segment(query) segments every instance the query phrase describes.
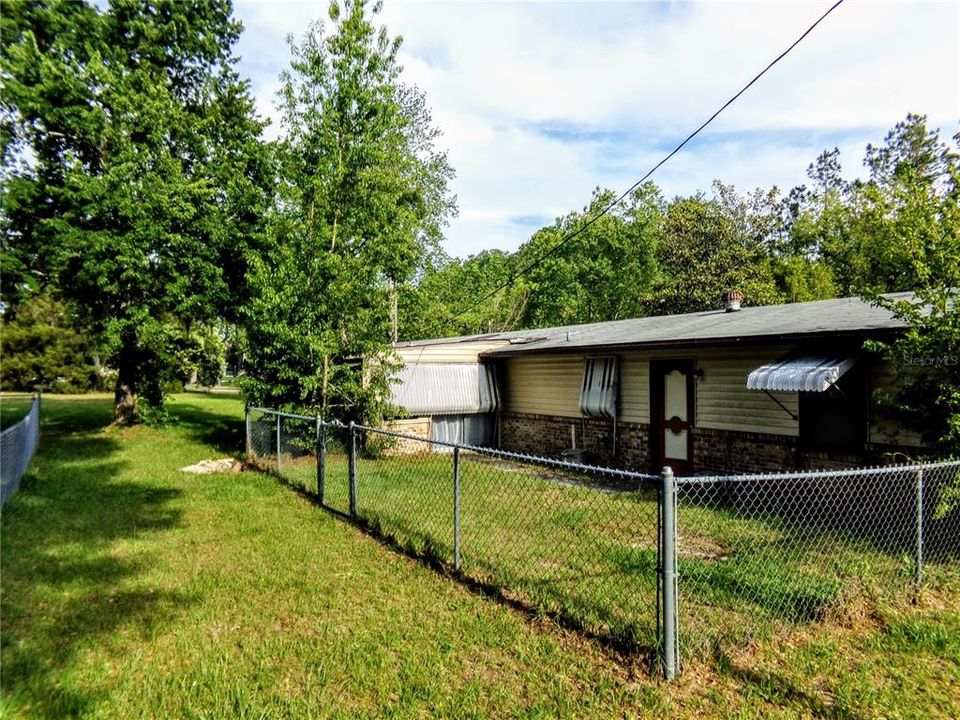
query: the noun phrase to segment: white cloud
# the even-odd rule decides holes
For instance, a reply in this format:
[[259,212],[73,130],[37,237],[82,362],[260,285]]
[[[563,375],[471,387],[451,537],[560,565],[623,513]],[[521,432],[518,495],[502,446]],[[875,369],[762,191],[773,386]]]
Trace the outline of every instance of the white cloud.
[[[593,3],[387,3],[380,19],[405,41],[401,54],[405,80],[418,85],[426,95],[458,176],[454,186],[462,212],[447,231],[447,250],[461,256],[492,247],[515,248],[533,232],[532,221],[583,207],[595,185],[624,190],[782,50],[830,5],[826,2],[663,4]],[[925,113],[949,135],[956,131],[960,107],[960,5],[954,3],[880,3],[847,1],[700,137],[653,177],[669,195],[707,190],[714,177],[744,187],[777,185],[786,188],[803,181],[806,167],[824,148],[840,145],[848,173],[857,170],[865,143],[881,141],[885,131],[911,111]],[[238,51],[244,58],[240,69],[251,77],[260,111],[276,119],[271,103],[280,71],[290,60],[283,36],[303,33],[311,19],[326,16],[326,3],[240,3],[236,11],[247,27]],[[281,131],[275,120],[271,137]]]

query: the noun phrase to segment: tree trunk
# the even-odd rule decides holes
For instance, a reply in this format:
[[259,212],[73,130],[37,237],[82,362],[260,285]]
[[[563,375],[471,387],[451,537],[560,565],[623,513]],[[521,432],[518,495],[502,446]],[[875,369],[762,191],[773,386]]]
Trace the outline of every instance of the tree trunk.
[[137,396],[130,368],[121,364],[119,369],[115,387],[114,410],[114,422],[119,425],[131,425],[137,421]]

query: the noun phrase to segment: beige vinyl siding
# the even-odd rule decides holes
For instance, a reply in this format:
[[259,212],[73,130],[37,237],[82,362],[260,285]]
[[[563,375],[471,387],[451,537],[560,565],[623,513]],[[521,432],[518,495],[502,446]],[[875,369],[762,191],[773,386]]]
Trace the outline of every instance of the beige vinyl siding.
[[[888,419],[881,417],[877,411],[876,403],[871,400],[871,409],[869,429],[869,439],[871,443],[900,445],[915,447],[922,447],[923,443],[919,433],[908,428],[899,427]],[[882,362],[871,369],[870,378],[870,385],[871,393],[876,389],[884,389],[892,392],[895,387],[895,371],[889,363]]]
[[[665,351],[650,353],[620,353],[620,419],[627,422],[650,423],[650,360],[661,358],[693,358],[704,377],[695,381],[696,424],[705,428],[797,436],[798,423],[763,392],[746,390],[746,376],[761,364],[779,359],[787,352],[783,347],[761,350],[717,350],[687,354]],[[507,360],[507,410],[513,412],[579,418],[579,396],[582,379],[584,356],[542,355]],[[774,393],[779,400],[796,415],[798,411],[797,393]]]
[[[763,349],[711,351],[696,357],[697,369],[703,373],[695,382],[696,410],[696,425],[709,429],[764,433],[788,436],[799,436],[799,424],[765,392],[746,389],[748,374],[761,365],[781,359],[787,352],[786,348]],[[771,392],[794,416],[798,415],[798,393]]]
[[579,400],[583,374],[583,356],[550,356],[544,355],[508,359],[506,363],[506,412],[566,417],[580,417]]
[[439,344],[397,348],[396,351],[400,361],[407,364],[426,363],[430,364],[439,363],[459,363],[470,364],[478,362],[479,353],[505,345],[506,341],[488,341],[481,341]]
[[[762,392],[747,390],[746,385],[747,375],[759,365],[782,358],[787,352],[786,347],[759,350],[714,350],[685,353],[674,351],[662,351],[650,353],[627,353],[621,356],[621,418],[626,422],[650,423],[650,361],[660,359],[693,359],[697,369],[702,371],[702,378],[695,379],[695,425],[706,428],[794,436],[798,434],[798,423],[772,399]],[[795,416],[798,412],[798,397],[796,393],[773,393]]]
[[650,385],[649,364],[650,356],[633,353],[621,355],[620,372],[620,419],[626,422],[639,423],[650,423]]

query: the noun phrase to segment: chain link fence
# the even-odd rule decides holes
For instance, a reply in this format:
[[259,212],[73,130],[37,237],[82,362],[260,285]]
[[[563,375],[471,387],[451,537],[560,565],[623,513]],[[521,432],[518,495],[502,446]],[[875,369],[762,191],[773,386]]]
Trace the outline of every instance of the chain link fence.
[[482,448],[440,444],[373,428],[357,428],[364,440],[357,464],[357,511],[360,518],[410,551],[451,568],[519,603],[564,619],[588,632],[599,635],[625,647],[653,649],[657,642],[658,477]]
[[494,590],[506,599],[551,616],[624,647],[653,651],[658,642],[658,477],[613,469],[584,466],[486,448],[453,445],[378,428],[318,422],[316,418],[252,408],[247,413],[248,459],[294,486],[318,495],[324,506],[355,519],[386,542],[433,565]]
[[555,617],[633,652],[647,652],[669,679],[679,670],[681,658],[706,656],[721,642],[744,642],[780,628],[863,611],[880,603],[909,603],[920,589],[936,592],[960,589],[960,462],[823,472],[675,478],[669,470],[658,476],[437,441],[380,428],[320,422],[317,418],[252,408],[247,413],[248,459],[319,499],[324,506],[353,519],[390,544],[447,571],[491,589],[511,601]]
[[960,461],[931,464],[803,473],[679,478],[676,535],[680,656],[693,657],[709,654],[720,643],[742,643],[785,626],[830,618],[842,620],[914,601],[919,590],[956,592],[960,585]]
[[[40,395],[33,395],[30,401],[29,410],[25,416],[16,423],[0,432],[0,507],[4,506],[9,499],[18,491],[21,479],[26,471],[39,443],[40,431]],[[8,402],[8,398],[4,398],[4,403]]]

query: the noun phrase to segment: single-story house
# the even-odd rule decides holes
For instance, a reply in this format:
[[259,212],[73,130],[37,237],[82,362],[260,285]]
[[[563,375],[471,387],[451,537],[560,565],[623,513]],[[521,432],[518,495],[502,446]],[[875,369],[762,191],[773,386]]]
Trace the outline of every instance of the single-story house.
[[632,319],[573,326],[398,343],[393,346],[403,366],[395,377],[393,401],[407,413],[393,427],[417,436],[551,456],[585,456],[589,461],[648,471],[670,464],[678,474],[743,472],[875,464],[923,452],[923,444],[917,432],[890,424],[877,414],[872,391],[892,385],[893,371],[885,361],[863,350],[865,339],[892,339],[906,327],[888,311],[854,298],[741,308],[736,293],[728,293],[727,306],[713,311]]

